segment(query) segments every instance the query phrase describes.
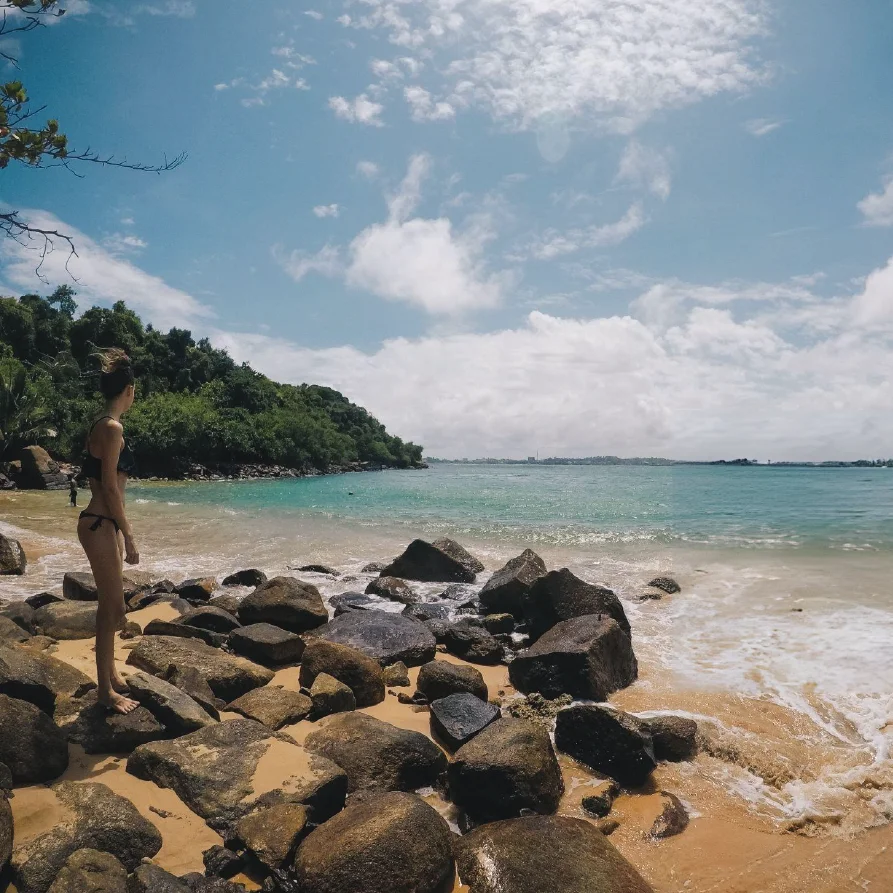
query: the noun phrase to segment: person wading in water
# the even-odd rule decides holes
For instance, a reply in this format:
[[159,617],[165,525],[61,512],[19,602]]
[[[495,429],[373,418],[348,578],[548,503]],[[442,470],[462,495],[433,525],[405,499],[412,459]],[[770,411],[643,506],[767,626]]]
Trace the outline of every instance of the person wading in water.
[[88,558],[98,591],[98,608],[96,628],[96,659],[99,702],[115,712],[128,714],[139,704],[126,696],[127,686],[114,666],[114,634],[122,628],[125,616],[123,577],[123,562],[132,565],[139,564],[139,554],[125,510],[124,493],[128,477],[137,471],[133,453],[125,443],[120,419],[133,404],[135,393],[134,376],[129,357],[121,349],[111,349],[99,354],[102,367],[99,388],[106,401],[104,414],[93,422],[87,436],[83,472],[88,479],[92,496],[88,505],[78,516],[78,538]]

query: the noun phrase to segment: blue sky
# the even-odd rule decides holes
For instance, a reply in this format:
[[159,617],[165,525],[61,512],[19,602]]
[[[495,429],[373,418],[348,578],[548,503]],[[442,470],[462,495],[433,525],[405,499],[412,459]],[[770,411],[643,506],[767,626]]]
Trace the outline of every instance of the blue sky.
[[[33,97],[59,118],[72,144],[152,163],[185,150],[189,161],[164,176],[87,168],[81,180],[64,170],[3,172],[0,200],[77,234],[79,255],[71,266],[84,305],[124,299],[157,326],[184,325],[280,380],[330,383],[375,412],[389,427],[438,455],[639,454],[699,457],[818,458],[893,454],[893,61],[893,4],[789,0],[363,0],[314,4],[170,0],[122,3],[68,0],[65,19],[19,40],[22,75]],[[31,254],[8,242],[0,257],[3,291],[41,290]],[[44,266],[53,285],[66,280],[61,249]]]

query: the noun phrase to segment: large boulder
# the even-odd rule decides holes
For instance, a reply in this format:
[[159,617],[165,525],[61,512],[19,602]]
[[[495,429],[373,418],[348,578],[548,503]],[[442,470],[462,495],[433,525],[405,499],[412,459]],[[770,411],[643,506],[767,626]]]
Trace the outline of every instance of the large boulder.
[[173,737],[188,734],[213,724],[215,720],[194,699],[171,683],[142,672],[130,674],[127,681],[130,695],[153,714]]
[[385,666],[401,661],[409,667],[420,665],[434,658],[437,641],[425,625],[401,615],[377,611],[351,611],[334,619],[316,631],[316,635],[324,640],[350,646],[366,654]]
[[456,841],[455,849],[459,873],[471,893],[542,893],[547,890],[565,893],[653,893],[653,889],[593,825],[581,819],[558,816],[528,816],[520,818],[483,825]]
[[696,721],[687,717],[669,714],[664,714],[640,720],[652,739],[655,757],[658,761],[679,762],[692,760],[698,751],[698,725]]
[[0,613],[0,644],[5,645],[15,645],[27,641],[32,637],[30,633],[24,629],[12,619]]
[[403,729],[361,713],[342,713],[331,717],[307,737],[304,746],[309,751],[332,760],[347,772],[349,793],[364,791],[411,791],[434,785],[447,769],[446,756],[428,737],[418,732]]
[[420,602],[420,597],[402,578],[382,576],[374,579],[367,586],[364,594],[377,596],[390,601],[397,602],[407,605],[412,605]]
[[175,590],[176,594],[181,598],[191,603],[206,603],[218,587],[216,578],[212,577],[201,577],[188,579],[176,585]]
[[0,790],[0,879],[4,876],[7,867],[12,853],[14,836],[13,817],[6,790]]
[[523,617],[523,602],[532,585],[548,572],[541,557],[531,550],[527,548],[523,553],[510,561],[502,568],[494,573],[484,586],[480,593],[480,604],[487,613],[508,613],[517,618]]
[[178,618],[176,622],[183,625],[214,632],[227,634],[242,626],[237,619],[227,611],[221,608],[208,605],[204,605],[186,612]]
[[46,893],[72,853],[87,848],[111,854],[129,871],[135,870],[143,858],[152,858],[162,847],[162,837],[152,823],[142,817],[130,801],[114,793],[104,784],[65,782],[53,787],[54,798],[58,804],[60,817],[49,830],[42,830],[39,835],[26,840],[13,852],[14,880],[19,893]]
[[475,575],[484,571],[485,567],[481,561],[472,555],[463,547],[457,541],[444,537],[433,541],[432,545],[448,555],[461,564],[471,573]]
[[244,624],[270,623],[296,634],[300,634],[320,626],[328,621],[328,613],[318,589],[314,586],[291,577],[277,576],[263,583],[242,600],[239,609],[239,619]]
[[35,634],[34,617],[35,609],[25,601],[15,601],[0,610],[0,616],[10,620],[23,630],[31,634]]
[[500,717],[500,709],[466,692],[450,695],[431,704],[430,712],[432,732],[451,752],[460,748],[493,722]]
[[443,818],[419,797],[405,793],[388,793],[353,804],[309,835],[299,847],[294,867],[299,889],[304,893],[439,893],[450,888],[455,872],[452,850],[453,836]]
[[97,603],[66,601],[46,605],[34,612],[34,625],[44,635],[60,640],[77,640],[93,638],[96,632]]
[[338,680],[349,687],[354,695],[357,707],[369,707],[381,702],[385,697],[385,687],[382,668],[380,663],[363,652],[351,647],[322,639],[310,639],[304,651],[300,672],[300,682],[303,687],[309,689],[313,684],[317,676],[324,673]]
[[0,535],[0,575],[24,575],[27,565],[27,560],[25,552],[19,541]]
[[189,887],[183,881],[151,862],[144,862],[134,872],[129,879],[128,893],[190,893]]
[[69,761],[68,746],[64,733],[46,714],[30,703],[0,694],[0,763],[4,763],[11,771],[13,782],[18,785],[47,782],[56,779],[67,769]]
[[455,664],[445,661],[435,660],[423,665],[420,669],[417,681],[417,688],[431,702],[447,697],[453,693],[468,692],[485,701],[488,697],[488,688],[480,671],[473,667]]
[[661,576],[652,580],[648,583],[648,587],[660,590],[667,594],[675,594],[681,592],[681,587],[675,579],[667,576]]
[[241,657],[224,653],[197,640],[163,636],[144,636],[127,660],[128,665],[134,666],[156,676],[166,677],[169,667],[193,667],[205,678],[216,696],[228,702],[253,689],[269,683],[274,675],[271,671]]
[[311,719],[315,720],[329,715],[356,710],[356,699],[352,690],[346,685],[335,678],[325,673],[319,673],[310,689],[310,696],[312,703]]
[[647,782],[656,764],[651,736],[642,722],[633,716],[611,709],[589,704],[570,707],[558,713],[555,732],[555,742],[558,749],[591,768],[615,780],[625,788],[638,788]]
[[195,701],[214,720],[220,720],[219,710],[225,702],[215,696],[206,679],[196,668],[188,666],[170,666],[164,677],[164,681],[168,682]]
[[310,714],[313,704],[311,698],[304,694],[273,686],[265,686],[249,692],[229,704],[226,709],[261,723],[274,731],[299,722]]
[[60,471],[59,465],[50,457],[46,450],[38,446],[29,446],[22,449],[20,456],[21,470],[17,478],[17,485],[23,489],[58,490],[67,489],[69,485],[68,476]]
[[139,745],[169,737],[169,733],[150,711],[141,706],[124,715],[112,711],[97,702],[95,692],[91,692],[83,699],[84,705],[80,712],[67,728],[70,739],[80,744],[87,754],[129,754]]
[[494,665],[500,663],[504,655],[504,650],[502,644],[480,625],[469,621],[460,621],[448,626],[443,635],[443,641],[449,652],[471,663],[476,663],[486,665]]
[[315,821],[324,821],[343,807],[347,789],[346,773],[330,760],[312,754],[291,740],[252,720],[237,719],[220,723],[171,741],[159,741],[137,748],[128,758],[127,771],[139,778],[173,790],[183,802],[215,828],[223,828],[257,808],[279,802],[297,802],[310,806]]
[[454,557],[432,543],[419,539],[413,541],[401,555],[381,571],[381,577],[396,577],[427,582],[447,582],[470,583],[474,581],[476,574]]
[[80,697],[95,687],[95,683],[83,673],[66,663],[42,652],[0,645],[0,693],[32,703],[45,712],[52,713],[58,700]]
[[227,847],[249,850],[258,861],[269,869],[281,869],[291,863],[298,845],[309,831],[309,810],[301,804],[283,803],[258,810],[240,819],[226,836]]
[[219,649],[227,640],[227,635],[215,632],[198,627],[183,625],[176,621],[169,621],[157,619],[152,619],[145,627],[142,632],[142,636],[149,637],[162,636],[189,639],[197,639],[209,646]]
[[599,701],[606,700],[609,694],[630,685],[638,676],[638,667],[630,638],[614,620],[604,615],[587,615],[558,623],[525,651],[516,656],[509,666],[510,680],[517,690],[526,693],[537,692],[548,698],[555,698],[563,694]]
[[382,610],[389,609],[390,604],[388,600],[369,594],[348,591],[330,598],[329,603],[334,612],[335,617],[353,610]]
[[543,727],[524,720],[504,718],[492,723],[457,751],[449,768],[449,798],[475,822],[486,822],[518,816],[524,809],[547,815],[556,810],[564,789],[562,775],[548,733]]
[[305,644],[303,639],[297,635],[281,628],[268,623],[255,623],[235,629],[230,633],[227,643],[230,650],[251,660],[267,666],[276,666],[299,662],[304,652]]
[[529,625],[531,637],[536,639],[560,622],[580,616],[602,614],[612,617],[626,633],[630,634],[630,626],[621,602],[613,591],[602,586],[588,583],[578,578],[568,568],[557,571],[552,571],[535,581],[522,599],[522,608]]
[[221,584],[224,586],[246,586],[256,587],[267,581],[267,575],[261,570],[252,568],[238,571],[225,577]]
[[68,600],[79,601],[98,601],[98,590],[92,573],[86,572],[66,572],[63,577],[63,597]]
[[48,893],[127,893],[127,872],[119,860],[109,853],[100,852],[94,849],[85,848],[75,851],[68,859],[50,889]]

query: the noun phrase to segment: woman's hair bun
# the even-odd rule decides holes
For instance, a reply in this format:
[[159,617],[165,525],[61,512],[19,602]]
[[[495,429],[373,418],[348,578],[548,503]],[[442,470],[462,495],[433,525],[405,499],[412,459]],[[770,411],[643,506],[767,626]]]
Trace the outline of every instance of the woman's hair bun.
[[131,360],[124,350],[119,348],[110,348],[97,353],[100,363],[102,372],[107,374],[131,368]]
[[99,390],[106,398],[112,398],[117,396],[134,383],[134,374],[130,359],[126,352],[119,348],[110,348],[96,353],[101,367]]

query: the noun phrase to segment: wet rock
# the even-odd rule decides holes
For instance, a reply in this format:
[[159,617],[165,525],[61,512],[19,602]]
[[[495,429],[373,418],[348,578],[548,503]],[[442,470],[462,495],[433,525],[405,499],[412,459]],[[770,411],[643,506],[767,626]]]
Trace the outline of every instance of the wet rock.
[[153,863],[144,863],[137,867],[129,880],[128,893],[189,893],[189,888],[178,878]]
[[164,636],[145,636],[127,658],[127,664],[136,667],[156,676],[165,677],[169,667],[193,667],[204,677],[214,694],[228,702],[273,680],[273,672],[241,657],[224,653],[194,639],[186,639]]
[[481,590],[479,598],[482,609],[491,613],[508,613],[518,618],[523,617],[523,602],[532,585],[547,572],[545,564],[541,558],[530,549],[526,549],[522,554],[511,560],[502,568],[494,573]]
[[658,761],[679,762],[692,760],[698,752],[698,725],[695,720],[685,717],[673,715],[662,715],[640,720],[652,738],[655,757]]
[[215,828],[224,828],[257,808],[281,802],[303,803],[311,808],[315,821],[325,821],[343,806],[348,782],[344,771],[328,759],[313,755],[287,737],[278,735],[262,724],[244,718],[219,723],[175,740],[156,742],[137,748],[127,761],[127,771],[137,777],[174,790],[183,802]]
[[228,637],[229,648],[236,653],[266,666],[276,666],[300,662],[305,646],[303,639],[293,633],[268,623],[255,623],[234,630]]
[[0,762],[6,765],[11,773],[13,784],[20,785],[51,781],[57,778],[67,769],[69,760],[67,739],[61,729],[43,712],[28,702],[0,695]]
[[171,665],[164,676],[165,680],[188,696],[194,701],[214,720],[220,720],[219,709],[223,704],[223,700],[216,698],[205,677],[196,669],[188,666],[178,667]]
[[547,890],[565,893],[653,893],[652,888],[597,829],[584,820],[560,816],[529,816],[483,825],[455,842],[459,874],[472,893],[542,893]]
[[418,539],[410,544],[402,555],[381,571],[381,577],[396,577],[427,582],[449,582],[470,583],[474,581],[476,574],[451,555],[431,543]]
[[483,626],[491,635],[510,634],[515,630],[515,621],[513,615],[509,613],[487,614],[483,619]]
[[91,692],[82,699],[84,706],[68,728],[69,738],[81,745],[87,754],[128,754],[140,745],[170,736],[164,727],[146,708],[141,706],[124,715],[112,711],[97,702],[95,692]]
[[228,834],[226,840],[227,844],[250,851],[259,862],[271,869],[278,869],[290,865],[298,845],[308,832],[309,812],[305,806],[292,803],[285,803],[266,808],[260,809],[240,819]]
[[317,587],[294,578],[280,576],[268,580],[243,599],[239,609],[239,619],[243,624],[270,623],[296,634],[302,633],[320,626],[328,621],[328,614]]
[[433,620],[442,621],[446,623],[451,622],[453,606],[446,602],[421,602],[414,605],[409,605],[401,612],[403,616],[421,622],[425,622]]
[[605,836],[609,836],[620,827],[620,822],[615,819],[609,818],[601,818],[594,822],[596,828]]
[[63,601],[49,604],[35,611],[33,621],[36,628],[43,634],[59,640],[76,640],[92,638],[95,636],[97,604],[72,601]]
[[210,877],[227,879],[232,877],[244,868],[244,860],[240,855],[225,847],[218,845],[214,845],[202,853],[206,876]]
[[606,700],[609,694],[630,685],[637,678],[638,667],[630,638],[613,619],[602,615],[589,615],[562,622],[553,627],[528,649],[520,653],[509,665],[510,680],[517,690],[526,693],[538,692],[548,698],[554,698],[566,693],[576,697],[600,701]]
[[323,564],[309,564],[297,568],[298,572],[307,573],[314,573],[331,576],[340,576],[339,572],[335,569]]
[[227,641],[227,635],[214,632],[194,626],[183,625],[176,621],[168,621],[153,619],[144,628],[143,635],[149,637],[172,637],[186,639],[196,639],[213,648],[220,648]]
[[0,575],[24,575],[27,565],[27,560],[25,552],[19,541],[0,534]]
[[485,629],[476,624],[465,621],[461,621],[449,626],[444,635],[444,642],[449,652],[471,663],[490,665],[498,664],[502,660],[504,653],[503,646]]
[[681,587],[673,578],[665,576],[661,576],[651,580],[648,584],[649,587],[661,590],[665,593],[670,594],[675,594],[681,592]]
[[344,769],[348,776],[348,790],[352,794],[362,791],[413,791],[423,787],[434,785],[447,768],[447,761],[442,751],[426,736],[420,733],[402,729],[361,713],[343,713],[327,718],[321,726],[307,737],[305,747],[308,751],[328,758]]
[[45,712],[52,714],[58,700],[80,697],[96,686],[85,674],[67,664],[45,653],[0,645],[0,694],[30,702]]
[[555,812],[564,789],[562,775],[547,731],[536,724],[511,718],[501,718],[492,723],[457,751],[449,768],[449,798],[475,822],[488,822],[520,815],[525,809],[544,814]]
[[21,489],[58,490],[67,489],[69,485],[68,476],[62,473],[58,465],[42,447],[36,446],[29,446],[22,449],[20,456],[21,469],[15,481]]
[[387,562],[370,562],[361,568],[361,573],[379,573],[387,566]]
[[380,663],[363,652],[351,647],[322,639],[309,639],[302,660],[300,672],[300,682],[302,686],[309,689],[319,674],[326,673],[349,687],[353,691],[357,708],[369,707],[381,702],[385,696],[385,686],[382,668]]
[[533,693],[525,698],[511,700],[507,705],[506,712],[516,718],[529,720],[544,726],[551,732],[555,718],[560,711],[572,704],[573,698],[569,695],[562,695],[552,700],[548,699],[537,693]]
[[69,572],[63,575],[63,595],[65,599],[79,601],[96,601],[98,597],[96,584],[93,575],[88,572]]
[[217,580],[213,577],[205,577],[188,579],[177,585],[175,591],[180,598],[190,602],[207,602],[210,598],[212,594],[218,587]]
[[210,606],[202,606],[184,614],[176,621],[181,625],[202,629],[218,633],[228,633],[241,626],[238,620],[231,614],[221,608]]
[[388,793],[353,804],[308,836],[298,849],[294,870],[299,889],[307,893],[438,893],[450,889],[455,870],[452,852],[453,836],[443,818],[419,797],[405,793]]
[[613,618],[625,633],[630,634],[630,626],[621,602],[613,591],[604,587],[587,583],[576,577],[568,568],[557,571],[552,571],[535,581],[523,599],[522,608],[529,625],[531,637],[537,639],[560,622],[583,616],[603,614]]
[[434,658],[436,642],[432,634],[424,625],[398,614],[392,614],[380,611],[352,611],[334,619],[316,631],[316,635],[325,640],[352,647],[379,661],[382,667],[401,661],[408,666],[417,666]]
[[619,787],[613,782],[607,782],[599,793],[587,796],[582,799],[581,805],[585,812],[592,816],[600,818],[606,817],[610,812],[614,802],[620,791]]
[[410,681],[408,669],[403,662],[398,662],[384,668],[383,674],[385,685],[392,687],[405,687],[410,685]]
[[420,667],[417,683],[418,690],[432,702],[457,693],[466,692],[486,701],[489,693],[481,672],[472,667],[458,665],[445,661],[434,660]]
[[662,590],[656,589],[645,589],[636,599],[641,602],[650,601],[659,601],[664,598],[665,594]]
[[353,692],[348,686],[326,673],[319,673],[310,688],[310,695],[312,702],[312,719],[318,719],[332,714],[356,710],[356,700]]
[[5,607],[0,610],[0,616],[11,621],[27,633],[32,634],[36,631],[33,620],[35,609],[24,601],[16,601]]
[[269,685],[251,691],[229,704],[226,709],[257,721],[275,731],[286,725],[291,725],[299,722],[310,714],[314,702],[304,694]]
[[382,576],[371,581],[366,588],[365,594],[377,596],[395,602],[411,605],[419,602],[420,597],[406,582],[399,578]]
[[127,893],[127,872],[119,860],[110,854],[92,849],[80,849],[70,855],[48,893]]
[[256,587],[267,581],[267,576],[263,571],[256,569],[246,569],[231,574],[224,578],[222,586],[237,586]]
[[431,729],[435,736],[451,751],[457,750],[467,743],[500,716],[500,709],[466,692],[451,695],[431,703]]
[[676,795],[666,792],[660,792],[662,807],[661,812],[654,822],[647,836],[656,839],[662,839],[682,833],[689,825],[689,816],[684,806]]
[[475,575],[483,572],[485,568],[482,562],[472,555],[457,542],[448,538],[440,538],[432,542],[432,545],[444,552],[462,565],[471,573]]
[[14,836],[13,818],[12,811],[4,790],[0,795],[0,878],[4,878],[12,852]]
[[27,597],[24,602],[35,610],[48,604],[59,602],[63,600],[62,596],[48,592],[40,592]]
[[89,848],[112,855],[120,861],[126,870],[133,872],[144,858],[152,858],[162,847],[162,838],[156,828],[140,814],[130,801],[114,793],[105,784],[65,782],[55,786],[53,790],[63,811],[63,816],[52,828],[25,842],[15,850],[12,858],[14,879],[19,893],[46,893],[70,856],[78,850]]
[[656,765],[651,737],[641,722],[631,715],[594,705],[581,705],[567,708],[559,713],[556,721],[555,742],[558,749],[591,768],[615,780],[627,788],[637,788],[646,783]]
[[7,645],[15,645],[26,641],[32,637],[31,634],[24,629],[18,624],[8,617],[0,613],[0,644]]
[[194,699],[171,683],[140,672],[131,674],[127,681],[131,697],[148,709],[173,737],[191,733],[214,723],[214,719]]
[[243,597],[230,592],[226,592],[222,594],[212,596],[208,602],[208,606],[222,609],[230,614],[235,618],[238,613],[238,609]]
[[388,600],[358,592],[346,592],[330,598],[330,604],[336,617],[353,610],[380,610],[389,604]]
[[143,591],[135,594],[126,600],[127,610],[133,612],[141,610],[160,601],[170,601],[171,599],[166,597],[161,593],[150,591]]

